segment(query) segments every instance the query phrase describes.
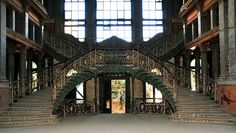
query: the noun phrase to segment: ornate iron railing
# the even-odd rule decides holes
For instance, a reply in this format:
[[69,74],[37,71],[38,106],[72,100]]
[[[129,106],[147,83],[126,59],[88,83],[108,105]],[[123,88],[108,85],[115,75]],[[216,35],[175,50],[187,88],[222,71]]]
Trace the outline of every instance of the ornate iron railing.
[[[44,45],[46,45],[48,46],[57,52],[61,54],[65,57],[70,58],[75,56],[81,53],[85,53],[89,51],[87,47],[83,45],[85,44],[83,43],[82,43],[77,40],[71,36],[69,35],[56,35],[56,34],[45,31],[44,32]],[[67,36],[69,37],[66,37]]]
[[156,44],[152,44],[151,47],[149,47],[146,51],[149,53],[158,57],[163,56],[169,52],[171,50],[175,48],[179,45],[184,41],[183,34],[183,29],[180,29],[180,30],[173,34],[168,36],[161,41]]
[[[66,83],[78,73],[82,73],[86,70],[98,68],[108,64],[118,64],[129,67],[133,69],[139,69],[144,71],[157,77],[162,80],[165,85],[169,88],[175,100],[177,101],[177,86],[176,84],[184,86],[191,87],[190,72],[196,73],[183,67],[176,66],[176,65],[151,56],[147,56],[139,52],[134,50],[116,51],[107,51],[95,50],[83,55],[79,55],[75,57],[70,59],[69,61],[51,66],[41,71],[37,72],[37,81],[33,80],[29,77],[23,78],[18,81],[16,81],[11,84],[12,94],[12,101],[28,93],[32,93],[37,90],[49,87],[52,92],[52,102],[54,103],[61,90]],[[217,100],[217,84],[213,81],[203,75],[196,75],[198,83],[197,81],[196,89],[203,92],[211,97],[215,100]],[[36,86],[32,86],[36,84]]]
[[[160,99],[156,98],[133,98],[132,112],[135,113],[149,113],[166,114],[170,114],[174,113],[173,109],[171,107],[168,102],[168,101],[163,98]],[[158,100],[161,102],[156,102],[156,100]],[[147,101],[150,100],[152,101]]]
[[171,90],[175,99],[176,99],[176,94],[177,90],[173,76],[170,72],[163,64],[160,60],[154,60],[134,50],[116,51],[103,51],[95,50],[83,56],[72,61],[68,64],[62,64],[53,69],[54,79],[53,84],[54,82],[53,91],[53,102],[56,98],[56,97],[59,93],[63,87],[73,76],[73,75],[69,76],[65,76],[68,72],[72,70],[76,73],[80,73],[85,70],[88,69],[94,69],[97,67],[103,66],[107,64],[119,64],[132,67],[133,68],[138,68],[143,70],[154,75],[163,80],[163,81]]
[[87,101],[83,99],[64,99],[59,106],[59,109],[57,110],[57,114],[62,117],[71,116],[79,115],[84,114],[88,114],[95,113],[95,101]]

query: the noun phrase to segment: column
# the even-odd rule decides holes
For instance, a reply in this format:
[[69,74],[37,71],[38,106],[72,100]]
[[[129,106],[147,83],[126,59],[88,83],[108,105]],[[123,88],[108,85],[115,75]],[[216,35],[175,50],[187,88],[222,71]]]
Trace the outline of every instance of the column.
[[95,112],[98,112],[98,77],[94,77],[94,85],[95,89],[94,87],[95,93],[95,97],[94,102]]
[[197,17],[198,21],[198,36],[201,36],[202,34],[202,11],[201,10],[199,11],[198,12],[197,16],[198,14],[198,19]]
[[24,34],[27,39],[29,36],[29,14],[28,13],[29,7],[25,6],[24,9],[25,7],[24,12]]
[[20,46],[20,73],[19,75],[21,84],[20,82],[20,96],[25,96],[26,90],[25,91],[26,87],[25,85],[26,81],[27,72],[26,69],[27,71],[26,66],[26,62],[27,52],[26,47],[22,46]]
[[229,50],[228,54],[229,54],[228,58],[229,62],[229,76],[234,76],[234,81],[236,81],[236,22],[235,24],[236,18],[236,4],[235,0],[228,0],[228,30],[229,28],[228,33],[228,43],[229,47],[228,51]]
[[213,29],[214,27],[214,9],[212,7],[210,10],[210,29]]
[[220,66],[219,57],[220,53],[219,52],[219,45],[220,44],[216,43],[214,45],[213,43],[212,50],[212,76],[215,81],[217,81],[217,78],[219,74],[219,64]]
[[177,84],[179,84],[180,78],[179,77],[180,73],[178,65],[179,67],[180,65],[180,56],[176,56],[174,60],[174,63],[177,65],[175,69],[175,80]]
[[53,57],[48,57],[48,68],[49,66],[48,74],[47,78],[48,76],[48,85],[49,87],[52,83],[53,85]]
[[191,34],[192,32],[192,40],[194,40],[196,35],[195,34],[195,28],[194,23],[191,24],[192,28],[191,30],[192,30]]
[[222,79],[226,77],[228,74],[228,63],[229,65],[228,58],[228,37],[227,39],[228,35],[228,14],[227,10],[228,6],[226,2],[224,0],[220,0],[219,3],[219,29],[220,47],[220,72],[221,72],[220,76]]
[[[203,79],[200,80],[203,80],[209,76],[208,73],[208,69],[207,54],[207,48],[206,44],[203,44],[201,47],[201,63],[202,75],[204,76]],[[202,85],[204,95],[205,93],[206,87],[205,82],[201,82],[204,83]]]
[[85,7],[86,17],[85,15],[86,22],[85,29],[86,27],[85,34],[86,42],[88,42],[90,48],[92,48],[92,47],[96,41],[96,0],[86,0],[85,3],[86,9]]
[[[236,114],[236,103],[230,101],[236,101],[236,26],[236,22],[235,24],[236,18],[236,4],[235,0],[227,0],[229,1],[220,0],[219,3],[219,18],[220,44],[220,53],[221,73],[219,78],[218,79],[218,100],[224,110],[233,114]],[[228,103],[227,101],[228,98]]]
[[190,62],[191,64],[190,60],[191,50],[187,49],[186,50],[184,56],[184,58],[183,63],[185,68],[188,68],[184,70],[186,71],[183,73],[185,73],[184,77],[187,79],[183,81],[183,85],[184,85],[189,88],[191,88],[190,73],[191,75],[190,71],[186,70],[189,69],[190,69]]
[[0,22],[0,82],[6,80],[6,50],[7,52],[6,45],[6,6],[5,2],[4,2],[1,0],[0,3],[0,19],[1,17]]
[[37,73],[38,83],[37,82],[38,86],[37,84],[38,90],[39,90],[43,89],[44,85],[44,76],[43,78],[44,72],[42,70],[44,69],[45,65],[45,60],[43,56],[44,55],[38,54],[37,59],[38,63],[37,61],[37,67],[38,65],[37,69]]
[[32,65],[33,55],[33,51],[31,50],[29,50],[27,56],[27,75],[29,76],[27,76],[29,80],[29,84],[28,82],[29,88],[27,89],[30,89],[25,91],[30,94],[31,92],[32,94]]
[[132,15],[132,40],[136,46],[137,50],[138,49],[140,48],[142,44],[143,38],[142,33],[143,35],[142,24],[142,0],[133,0],[131,1]]
[[8,76],[9,80],[8,78],[10,85],[15,79],[15,59],[14,54],[15,54],[14,50],[15,50],[14,44],[10,43],[8,45]]
[[200,76],[199,78],[200,72],[200,67],[201,69],[200,62],[200,53],[199,49],[196,49],[195,53],[194,51],[195,59],[195,69],[196,73],[195,78],[196,87],[196,91],[198,91],[202,92],[202,89],[200,83]]

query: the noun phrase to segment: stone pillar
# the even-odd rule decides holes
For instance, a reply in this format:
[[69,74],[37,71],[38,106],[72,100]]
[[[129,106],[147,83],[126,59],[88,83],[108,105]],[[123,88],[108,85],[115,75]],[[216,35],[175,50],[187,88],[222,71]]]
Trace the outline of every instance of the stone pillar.
[[48,82],[48,86],[50,86],[52,83],[53,85],[53,57],[49,57],[48,60],[48,65],[49,69],[48,74],[48,80],[49,78]]
[[191,61],[190,60],[191,50],[187,49],[185,52],[184,56],[184,60],[183,61],[184,67],[188,68],[186,69],[185,73],[184,71],[185,75],[183,76],[187,77],[187,80],[182,81],[185,82],[182,84],[189,88],[191,88],[191,84],[190,77],[191,73],[187,70],[188,69],[190,69],[190,65]]
[[85,3],[86,8],[85,9],[85,18],[86,22],[85,29],[86,27],[85,33],[85,35],[86,43],[87,41],[90,46],[91,49],[94,43],[95,41],[96,43],[96,0],[86,0]]
[[191,31],[192,35],[192,40],[194,40],[196,35],[195,34],[195,30],[196,26],[195,28],[194,23],[191,24],[192,28],[192,33]]
[[225,0],[220,0],[219,3],[219,30],[220,46],[220,70],[221,74],[219,75],[223,78],[224,76],[225,78],[227,74],[228,76],[228,67],[229,63],[228,56],[228,25],[228,10],[227,12],[228,5]]
[[[206,44],[203,44],[201,47],[201,63],[202,75],[204,76],[202,80],[204,80],[205,77],[206,79],[209,75],[208,74],[208,68],[207,53],[207,48]],[[201,82],[204,84],[201,85],[203,90],[204,95],[205,94],[206,86],[204,82]]]
[[26,85],[25,83],[27,74],[26,63],[27,51],[26,47],[22,46],[20,48],[20,72],[19,76],[21,81],[19,82],[21,82],[20,87],[20,96],[25,96],[26,90],[24,89],[26,89],[25,85]]
[[11,22],[12,26],[13,27],[11,27],[14,32],[16,29],[16,14],[14,8],[12,11],[12,24]]
[[1,0],[0,1],[0,35],[0,111],[4,110],[9,104],[11,100],[10,99],[10,94],[9,96],[10,91],[9,88],[9,84],[6,78],[6,54],[7,50],[6,45],[6,11],[6,5],[5,1]]
[[212,49],[212,77],[216,82],[217,80],[218,75],[219,77],[219,68],[220,64],[219,55],[220,57],[219,48],[219,44],[217,43],[215,44],[213,44]]
[[29,7],[26,6],[24,10],[24,17],[23,15],[24,19],[24,34],[27,39],[29,36],[29,16],[28,12],[29,8],[28,10]]
[[210,10],[210,29],[213,29],[214,27],[214,9],[212,7]]
[[98,104],[99,102],[98,98],[98,95],[99,91],[98,93],[98,88],[99,84],[98,86],[99,80],[98,82],[98,77],[94,77],[94,85],[95,95],[94,104],[95,108],[95,112],[98,112],[98,106],[99,108]]
[[219,17],[220,23],[219,21],[220,41],[220,56],[221,68],[221,72],[220,76],[218,80],[218,88],[219,86],[218,93],[218,99],[223,108],[228,112],[230,112],[234,114],[236,114],[236,103],[232,101],[236,101],[236,26],[236,22],[235,24],[236,18],[236,4],[235,0],[227,0],[229,1],[220,0],[219,3]]
[[35,42],[35,34],[36,36],[35,24],[33,22],[32,27],[32,41]]
[[196,73],[195,78],[196,87],[196,91],[198,91],[202,92],[202,89],[200,83],[200,76],[199,78],[200,72],[200,67],[201,69],[200,62],[200,53],[199,49],[196,49],[195,53],[194,51],[195,59],[195,69]]
[[14,44],[10,43],[9,45],[8,43],[8,78],[10,85],[15,79],[15,58],[14,54],[15,54],[14,50],[15,50]]
[[2,1],[0,1],[0,19],[1,17],[0,24],[0,81],[5,80],[6,80],[6,50],[7,52],[6,43],[6,4]]
[[198,19],[197,17],[198,21],[198,36],[201,36],[202,34],[202,11],[201,10],[199,11],[198,12],[197,16],[198,14]]
[[142,24],[142,0],[131,0],[132,16],[132,40],[136,46],[137,50],[138,49],[140,48],[142,44],[143,38],[142,33],[143,35]]
[[27,89],[30,89],[25,91],[30,94],[30,92],[31,94],[33,90],[32,89],[32,65],[33,55],[33,51],[31,50],[29,50],[27,56],[27,72],[28,78],[30,82],[27,84],[29,84],[29,88]]
[[45,65],[45,60],[43,56],[44,55],[38,54],[38,56],[37,61],[38,59],[37,66],[38,66],[37,70],[38,68],[37,72],[37,76],[38,80],[37,84],[39,84],[37,86],[39,90],[43,89],[44,87],[44,81],[43,83],[44,79],[44,77],[43,79],[44,74],[42,70],[44,69]]

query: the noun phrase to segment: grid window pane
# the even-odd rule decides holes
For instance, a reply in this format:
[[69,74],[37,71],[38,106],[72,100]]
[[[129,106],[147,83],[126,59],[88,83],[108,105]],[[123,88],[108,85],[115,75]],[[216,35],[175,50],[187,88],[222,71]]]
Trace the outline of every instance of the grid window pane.
[[64,7],[65,5],[65,29],[64,27],[65,33],[70,34],[79,39],[79,41],[84,41],[85,35],[85,0],[65,0]]
[[158,33],[164,32],[163,31],[163,15],[162,4],[162,0],[143,0],[142,3],[143,12],[142,10],[143,20],[143,40],[146,41],[147,41]]
[[97,9],[96,13],[97,19],[97,30],[96,28],[97,34],[97,42],[100,42],[104,40],[113,36],[116,36],[120,38],[130,42],[132,40],[131,38],[132,34],[131,29],[131,0],[97,0]]

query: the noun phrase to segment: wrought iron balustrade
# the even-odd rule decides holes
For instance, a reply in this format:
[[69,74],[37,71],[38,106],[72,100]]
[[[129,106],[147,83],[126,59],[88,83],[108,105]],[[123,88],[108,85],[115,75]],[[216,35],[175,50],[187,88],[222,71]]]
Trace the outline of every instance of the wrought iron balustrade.
[[[56,35],[55,33],[51,33],[46,31],[44,31],[44,40],[45,46],[48,46],[57,52],[61,54],[65,57],[70,58],[82,53],[85,53],[89,51],[87,47],[82,43],[75,39],[76,38],[71,39],[64,37],[67,35]],[[69,36],[68,34],[67,36]]]
[[[107,65],[111,63],[116,65],[117,64],[122,65],[134,70],[136,69],[141,70],[147,73],[151,74],[161,80],[167,86],[176,102],[177,100],[177,84],[179,85],[191,87],[190,73],[194,72],[190,70],[162,60],[153,56],[148,56],[143,54],[138,51],[133,50],[115,51],[109,51],[95,50],[88,53],[74,57],[67,61],[62,63],[57,64],[48,68],[46,68],[41,71],[37,72],[37,81],[33,80],[29,77],[23,78],[11,84],[12,94],[12,102],[13,100],[25,95],[26,92],[32,93],[36,90],[42,89],[47,87],[51,89],[52,99],[53,104],[57,98],[65,85],[77,74],[83,73],[87,70],[95,70]],[[203,75],[197,75],[199,81],[196,88],[216,100],[217,100],[217,84],[213,81]],[[38,84],[34,87],[33,84]]]

